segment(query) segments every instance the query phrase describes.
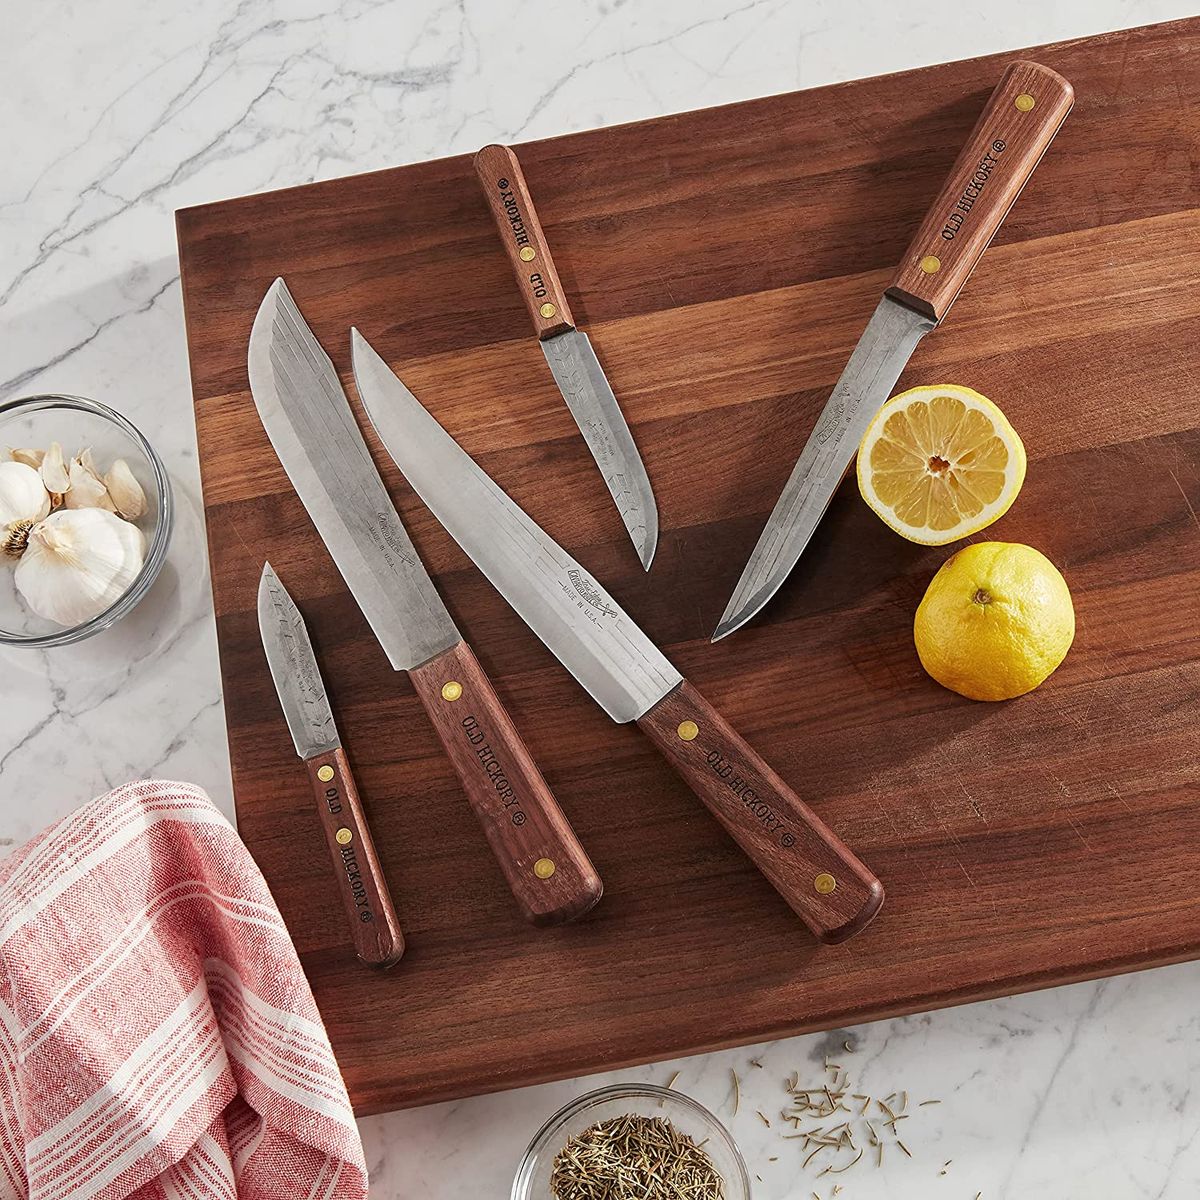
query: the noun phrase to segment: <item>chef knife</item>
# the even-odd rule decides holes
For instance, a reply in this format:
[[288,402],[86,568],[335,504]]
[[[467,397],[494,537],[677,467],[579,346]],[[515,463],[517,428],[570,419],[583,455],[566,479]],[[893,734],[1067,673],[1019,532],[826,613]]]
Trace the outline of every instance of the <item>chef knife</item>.
[[839,485],[872,419],[884,404],[920,339],[941,321],[1070,110],[1074,96],[1072,86],[1056,72],[1033,62],[1017,61],[1007,68],[946,180],[932,204],[841,375],[770,516],[712,636],[714,642],[744,625],[771,599],[799,559]]
[[358,332],[352,330],[353,368],[359,393],[379,436],[407,479],[442,524],[524,620],[615,721],[637,723],[791,907],[822,942],[841,942],[864,928],[883,902],[883,887],[875,877],[675,669],[606,591],[487,476],[421,405]]
[[350,768],[339,738],[334,719],[303,618],[269,563],[264,564],[260,579],[257,604],[260,633],[271,675],[297,752],[306,765],[358,958],[370,964],[390,967],[402,957],[404,940]]
[[456,627],[415,551],[372,461],[333,366],[302,317],[282,279],[277,279],[263,299],[251,333],[248,362],[251,389],[260,418],[285,471],[394,669],[406,671],[433,724],[525,918],[536,924],[557,924],[582,915],[600,899],[602,883],[479,663]]
[[548,365],[617,506],[645,570],[649,570],[656,549],[659,531],[657,506],[644,465],[627,424],[586,333],[574,327],[572,315],[516,155],[505,145],[488,145],[475,155],[474,166]]

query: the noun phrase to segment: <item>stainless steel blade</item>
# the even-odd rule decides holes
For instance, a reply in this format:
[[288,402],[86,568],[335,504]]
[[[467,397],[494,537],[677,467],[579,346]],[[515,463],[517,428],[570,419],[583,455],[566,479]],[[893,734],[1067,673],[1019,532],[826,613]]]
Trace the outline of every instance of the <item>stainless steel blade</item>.
[[586,334],[578,330],[571,330],[543,341],[541,346],[552,373],[616,504],[645,569],[649,570],[657,545],[659,529],[657,506],[645,468],[626,421]]
[[411,670],[462,639],[417,554],[372,461],[333,366],[296,307],[282,279],[277,279],[263,299],[251,333],[248,363],[251,390],[262,422],[287,475],[395,670]]
[[616,722],[635,720],[683,681],[679,673],[602,587],[491,480],[429,414],[363,338],[352,329],[353,370],[361,399],[382,441],[410,483],[438,519],[529,626]]
[[323,683],[303,618],[269,563],[265,562],[260,579],[257,604],[260,633],[269,667],[285,718],[299,756],[305,760],[341,745]]
[[760,536],[711,640],[716,642],[752,618],[770,600],[796,564],[833,497],[872,419],[886,400],[918,342],[936,323],[886,296],[879,303],[820,416]]

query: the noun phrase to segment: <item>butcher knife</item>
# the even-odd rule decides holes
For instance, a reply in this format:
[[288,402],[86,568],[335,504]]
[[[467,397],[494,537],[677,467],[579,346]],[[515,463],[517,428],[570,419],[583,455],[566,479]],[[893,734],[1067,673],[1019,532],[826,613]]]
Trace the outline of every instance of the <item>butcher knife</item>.
[[248,362],[251,389],[260,418],[286,473],[394,669],[408,672],[525,918],[535,924],[556,924],[579,917],[597,902],[603,889],[599,878],[472,651],[456,627],[415,550],[374,465],[333,366],[302,317],[282,279],[277,279],[263,299],[251,333]]
[[401,958],[405,943],[345,752],[342,747],[323,682],[303,618],[269,563],[264,564],[260,579],[257,604],[260,633],[270,671],[297,753],[306,765],[358,958],[372,965],[391,966]]
[[1074,94],[1071,85],[1054,71],[1033,62],[1019,61],[1008,66],[942,188],[934,200],[841,375],[766,524],[711,639],[715,642],[744,625],[766,605],[795,566],[831,501],[869,425],[886,400],[921,338],[940,323],[1070,110]]
[[595,579],[500,489],[428,413],[356,330],[352,330],[352,361],[358,391],[383,444],[426,505],[527,624],[616,722],[636,722],[785,900],[822,942],[840,942],[862,930],[879,910],[884,895],[881,883],[692,687]]
[[586,333],[576,327],[519,163],[510,147],[490,144],[478,152],[473,163],[550,370],[599,468],[645,569],[649,570],[656,549],[659,530],[657,506],[645,468],[626,421]]

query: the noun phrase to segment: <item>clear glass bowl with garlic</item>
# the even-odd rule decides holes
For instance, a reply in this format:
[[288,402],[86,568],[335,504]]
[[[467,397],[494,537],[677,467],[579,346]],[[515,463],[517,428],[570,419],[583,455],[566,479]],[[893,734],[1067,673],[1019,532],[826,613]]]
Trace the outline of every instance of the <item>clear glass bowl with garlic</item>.
[[165,560],[173,519],[171,490],[165,468],[150,443],[126,418],[99,402],[76,396],[44,395],[13,400],[0,407],[0,644],[43,648],[77,642],[107,628],[131,611],[151,588]]

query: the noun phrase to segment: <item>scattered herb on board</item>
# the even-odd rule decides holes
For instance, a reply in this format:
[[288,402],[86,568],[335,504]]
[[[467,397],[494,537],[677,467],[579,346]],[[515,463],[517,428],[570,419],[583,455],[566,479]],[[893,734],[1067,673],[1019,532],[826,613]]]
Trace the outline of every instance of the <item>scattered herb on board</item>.
[[567,1141],[554,1160],[550,1183],[554,1200],[679,1200],[726,1200],[722,1178],[705,1151],[664,1117],[646,1117],[633,1113],[597,1123]]

